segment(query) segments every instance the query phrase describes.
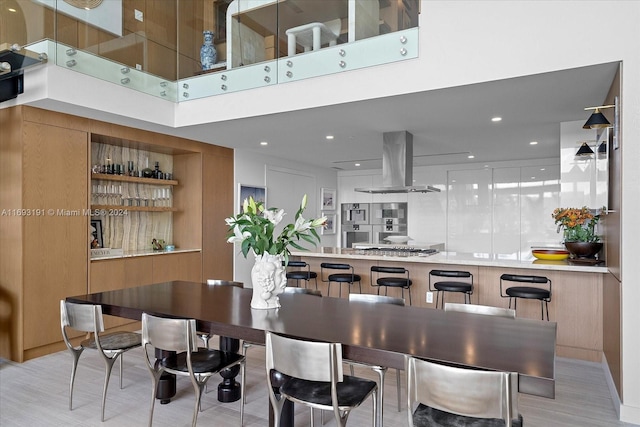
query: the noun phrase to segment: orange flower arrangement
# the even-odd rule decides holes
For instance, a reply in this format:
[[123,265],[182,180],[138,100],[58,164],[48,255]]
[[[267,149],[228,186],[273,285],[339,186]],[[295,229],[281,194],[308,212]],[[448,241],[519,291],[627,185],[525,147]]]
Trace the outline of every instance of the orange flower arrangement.
[[558,227],[557,232],[564,228],[564,237],[566,242],[598,242],[601,238],[595,234],[595,226],[600,219],[600,215],[595,215],[586,207],[580,208],[557,208],[553,211],[552,215]]

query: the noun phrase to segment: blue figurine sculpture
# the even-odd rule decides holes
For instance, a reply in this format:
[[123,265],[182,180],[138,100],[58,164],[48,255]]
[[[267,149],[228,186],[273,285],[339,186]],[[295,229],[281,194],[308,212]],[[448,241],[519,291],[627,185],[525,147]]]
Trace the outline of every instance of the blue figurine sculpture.
[[204,43],[201,48],[200,54],[200,58],[203,71],[211,70],[216,62],[217,57],[217,53],[213,44],[214,35],[212,31],[207,30],[203,32],[204,38]]

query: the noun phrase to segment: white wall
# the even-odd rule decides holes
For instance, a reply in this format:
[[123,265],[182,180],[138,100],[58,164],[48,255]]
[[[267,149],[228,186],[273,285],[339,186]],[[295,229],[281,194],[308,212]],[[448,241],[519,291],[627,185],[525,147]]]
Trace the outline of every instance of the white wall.
[[[235,150],[235,200],[238,205],[238,184],[267,186],[267,206],[285,209],[286,214],[282,225],[294,222],[294,217],[304,194],[308,196],[307,207],[303,215],[306,218],[316,218],[322,215],[320,199],[321,188],[337,188],[336,172],[332,170],[319,168],[311,165],[296,164],[292,165],[290,162],[255,151],[243,150]],[[239,248],[236,244],[236,255],[234,259],[234,280],[250,284],[250,271],[254,261],[250,258],[245,260]],[[317,246],[337,246],[337,234],[329,235],[321,235],[321,243]],[[305,241],[303,247],[310,247]],[[267,147],[263,151],[269,151]]]

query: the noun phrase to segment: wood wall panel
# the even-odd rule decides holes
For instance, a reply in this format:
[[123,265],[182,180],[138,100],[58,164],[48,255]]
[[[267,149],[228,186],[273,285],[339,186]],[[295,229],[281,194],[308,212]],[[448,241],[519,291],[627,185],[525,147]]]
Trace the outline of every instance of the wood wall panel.
[[153,275],[153,283],[157,283],[176,280],[182,280],[198,282],[202,282],[202,273],[201,252],[194,252],[192,253],[181,253],[165,254],[160,256],[156,255],[152,257],[153,263],[152,273]]
[[224,220],[235,213],[234,200],[234,163],[233,158],[215,156],[204,153],[203,158],[202,184],[203,198],[202,208],[203,210],[202,225],[203,273],[203,279],[212,279],[233,280],[233,245],[220,242],[226,242],[227,226]]
[[[153,262],[150,256],[145,257],[123,258],[92,261],[90,271],[90,285],[89,292],[91,293],[114,290],[144,285],[153,283]],[[128,319],[106,316],[105,319],[105,328],[109,329],[131,323],[132,321]]]
[[31,348],[61,340],[59,324],[50,320],[59,319],[59,301],[69,295],[84,293],[87,288],[89,230],[87,217],[80,212],[87,207],[88,172],[86,167],[88,152],[88,134],[84,132],[28,122],[24,123],[23,149],[23,208],[43,208],[45,215],[24,217],[24,251],[23,255],[24,275],[24,299],[29,302],[24,307],[24,347]]
[[179,155],[174,156],[174,162],[173,167],[175,179],[179,180],[179,185],[174,186],[173,192],[174,202],[175,206],[179,207],[179,210],[173,214],[174,242],[177,248],[202,248],[203,237],[202,232],[202,154],[198,153]]
[[139,21],[135,19],[135,9],[143,13],[143,16],[146,16],[146,0],[123,0],[123,26],[125,30],[134,33],[139,33],[144,34],[145,30],[145,25],[144,21]]
[[[23,274],[22,258],[23,246],[22,236],[23,228],[23,222],[21,217],[14,215],[10,213],[0,216],[0,253],[2,257],[0,272],[0,357],[9,359],[22,361],[21,351],[23,340],[22,326],[23,312],[22,296]],[[0,209],[18,209],[23,207],[22,196],[22,107],[0,109],[0,154]]]
[[146,35],[149,40],[174,51],[174,59],[177,46],[177,0],[164,0],[162,1],[147,1],[145,6],[146,8],[145,19],[144,19]]

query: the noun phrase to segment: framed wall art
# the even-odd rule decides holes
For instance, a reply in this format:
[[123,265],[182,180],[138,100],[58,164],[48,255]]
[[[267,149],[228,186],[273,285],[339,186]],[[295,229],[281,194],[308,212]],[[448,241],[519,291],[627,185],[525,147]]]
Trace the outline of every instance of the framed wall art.
[[251,197],[257,202],[262,202],[266,206],[266,186],[257,186],[251,185],[239,184],[238,193],[239,198],[238,203],[238,212],[241,213],[243,212],[243,204],[244,200]]
[[322,227],[321,232],[322,235],[328,235],[335,234],[336,232],[336,223],[335,225],[336,219],[336,214],[323,212],[322,215],[327,217],[327,220],[324,226]]
[[324,210],[331,211],[336,209],[336,190],[327,188],[321,188],[321,209]]
[[91,219],[90,224],[90,232],[91,236],[90,247],[92,249],[98,249],[103,248],[103,240],[102,221],[99,219]]

